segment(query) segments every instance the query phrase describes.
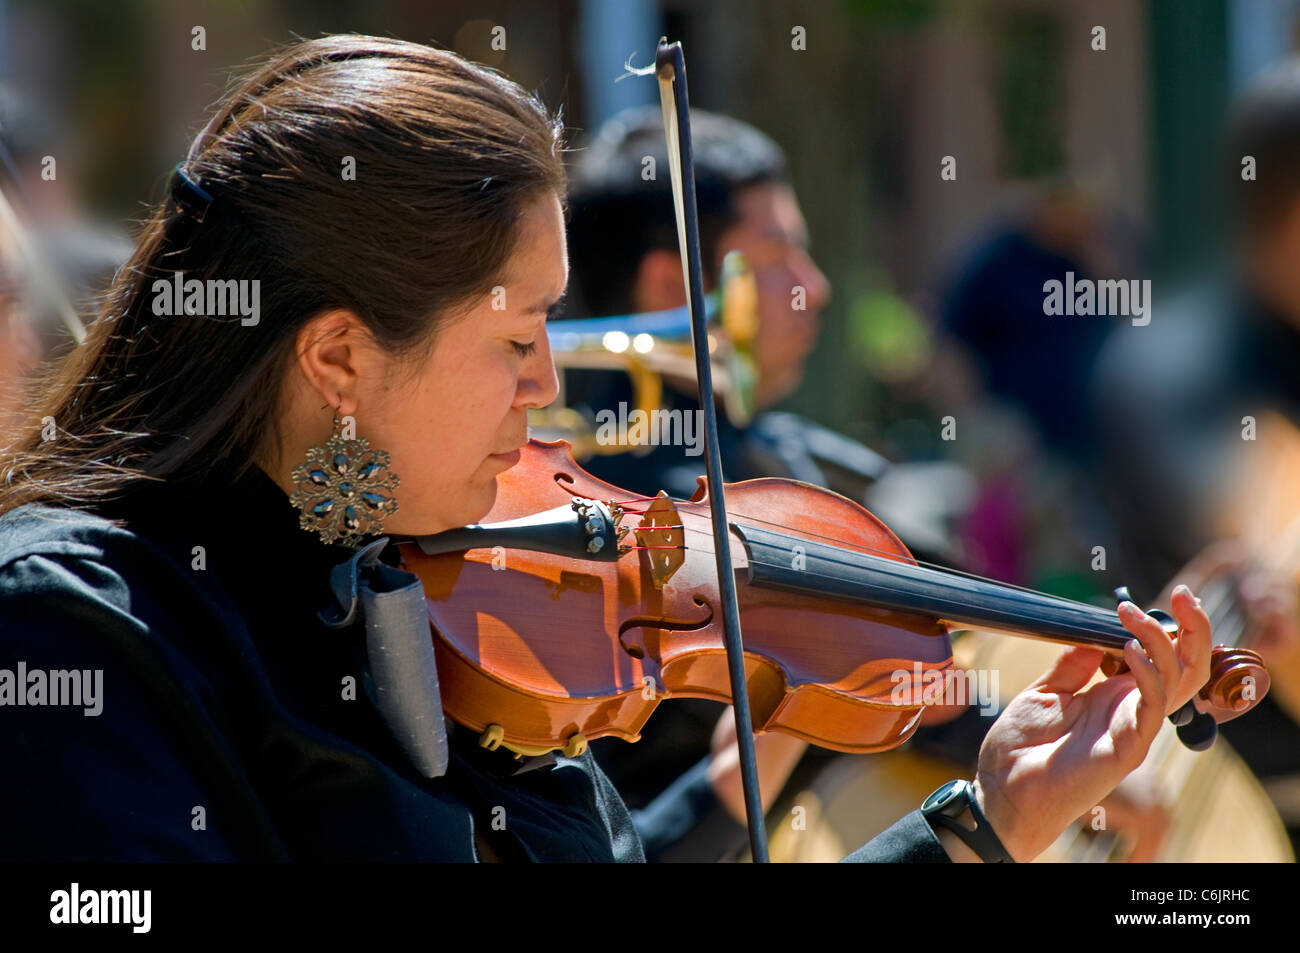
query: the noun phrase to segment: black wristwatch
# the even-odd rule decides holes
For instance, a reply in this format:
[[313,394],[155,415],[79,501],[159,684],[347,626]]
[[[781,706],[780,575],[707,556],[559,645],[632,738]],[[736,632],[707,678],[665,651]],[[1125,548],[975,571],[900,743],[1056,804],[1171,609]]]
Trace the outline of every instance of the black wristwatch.
[[[1015,863],[1004,847],[980,809],[976,799],[973,786],[965,780],[954,780],[941,785],[924,800],[920,810],[934,830],[944,828],[951,831],[986,863]],[[958,819],[968,812],[974,824],[974,829]]]

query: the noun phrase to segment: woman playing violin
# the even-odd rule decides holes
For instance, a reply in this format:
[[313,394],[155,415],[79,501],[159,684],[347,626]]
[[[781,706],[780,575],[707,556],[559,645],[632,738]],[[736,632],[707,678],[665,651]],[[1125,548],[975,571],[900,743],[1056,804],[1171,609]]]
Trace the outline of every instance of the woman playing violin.
[[[362,690],[356,627],[327,628],[318,615],[333,568],[354,551],[299,527],[294,470],[343,427],[390,456],[391,496],[375,499],[383,536],[427,535],[482,519],[527,436],[526,411],[555,399],[557,384],[544,325],[567,285],[561,125],[538,101],[499,75],[446,52],[392,40],[342,35],[301,43],[279,53],[230,93],[192,147],[170,197],[153,211],[85,344],[45,382],[22,436],[0,463],[0,760],[17,768],[2,795],[7,859],[111,859],[642,860],[641,846],[622,801],[588,754],[520,762],[453,725],[446,774],[430,779],[416,770]],[[1087,687],[1102,653],[1071,648],[991,726],[970,795],[1000,846],[1014,861],[1030,860],[1141,762],[1163,718],[1189,700],[1209,676],[1210,623],[1185,588],[1172,597],[1177,637],[1129,604],[1122,608],[1128,672]],[[976,860],[978,852],[915,813],[846,859]],[[213,289],[239,289],[257,312],[212,307]],[[187,295],[182,310],[165,302],[179,271]]]

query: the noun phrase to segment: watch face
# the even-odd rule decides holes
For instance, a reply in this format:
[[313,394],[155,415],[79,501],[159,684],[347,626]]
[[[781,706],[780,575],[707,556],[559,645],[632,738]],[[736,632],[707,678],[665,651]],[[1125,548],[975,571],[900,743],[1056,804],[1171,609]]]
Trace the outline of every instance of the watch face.
[[923,803],[921,811],[928,811],[940,809],[954,799],[960,793],[962,781],[956,780],[945,784],[930,794]]

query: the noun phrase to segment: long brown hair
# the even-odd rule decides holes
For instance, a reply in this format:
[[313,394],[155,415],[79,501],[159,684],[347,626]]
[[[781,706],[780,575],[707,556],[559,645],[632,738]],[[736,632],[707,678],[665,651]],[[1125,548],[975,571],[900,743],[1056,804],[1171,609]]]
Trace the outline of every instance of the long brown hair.
[[[29,502],[88,508],[147,478],[183,481],[218,472],[233,478],[254,464],[273,438],[281,381],[300,327],[323,310],[346,307],[360,317],[379,344],[395,355],[415,355],[432,344],[441,319],[494,286],[514,248],[520,217],[529,200],[549,190],[564,198],[563,123],[532,95],[494,71],[442,50],[390,39],[342,34],[284,48],[236,84],[191,147],[184,168],[215,199],[200,225],[166,199],[152,211],[129,261],[120,269],[85,343],[44,381],[19,439],[0,456],[0,513]],[[153,283],[180,271],[187,281],[260,281],[260,321],[245,327],[238,316],[154,314]]]

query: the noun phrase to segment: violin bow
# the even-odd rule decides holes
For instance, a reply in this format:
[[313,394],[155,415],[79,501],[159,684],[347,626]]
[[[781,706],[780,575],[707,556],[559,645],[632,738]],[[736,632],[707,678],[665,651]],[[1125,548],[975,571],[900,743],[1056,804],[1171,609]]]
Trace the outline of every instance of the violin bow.
[[686,75],[682,45],[660,38],[654,67],[660,90],[686,296],[690,313],[693,349],[705,429],[705,457],[709,499],[722,612],[724,642],[727,655],[748,828],[753,861],[767,863],[768,856],[743,655],[743,647],[726,511],[707,329]]

